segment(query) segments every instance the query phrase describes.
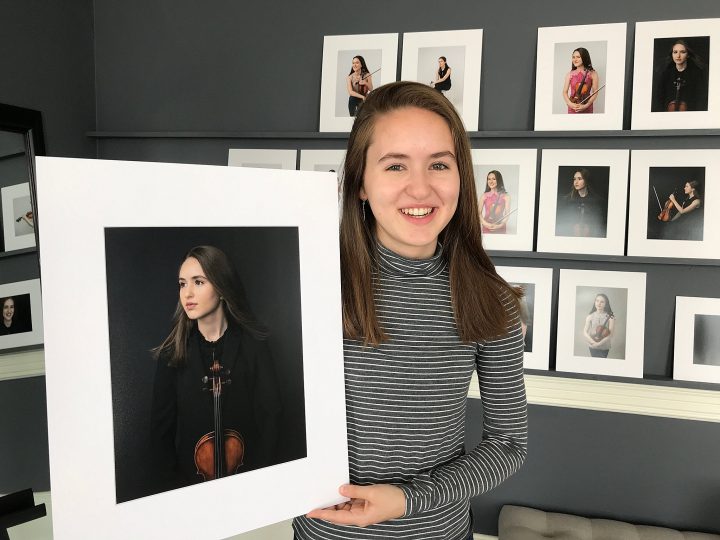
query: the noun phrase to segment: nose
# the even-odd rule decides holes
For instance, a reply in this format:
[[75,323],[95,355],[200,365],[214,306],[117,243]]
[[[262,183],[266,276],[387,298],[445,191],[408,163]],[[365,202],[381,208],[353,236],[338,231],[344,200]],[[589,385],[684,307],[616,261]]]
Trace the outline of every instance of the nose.
[[431,194],[432,190],[431,178],[428,171],[420,171],[411,176],[405,189],[406,193],[415,199],[420,200],[427,198]]

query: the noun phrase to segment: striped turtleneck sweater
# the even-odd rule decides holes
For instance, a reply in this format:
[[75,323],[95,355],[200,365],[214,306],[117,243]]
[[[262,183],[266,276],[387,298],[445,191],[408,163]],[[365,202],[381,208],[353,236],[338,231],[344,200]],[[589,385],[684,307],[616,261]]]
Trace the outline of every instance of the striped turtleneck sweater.
[[[295,536],[300,540],[384,539],[463,540],[470,530],[469,498],[492,489],[517,470],[526,458],[527,410],[523,373],[523,338],[518,314],[508,294],[505,302],[512,324],[505,336],[488,341],[467,343],[459,339],[453,313],[447,264],[440,250],[430,259],[410,261],[379,245],[378,271],[374,276],[376,312],[388,339],[377,347],[365,346],[360,340],[344,340],[344,355],[350,482],[361,485],[388,483],[398,485],[406,494],[406,511],[404,517],[365,528],[334,525],[327,522],[299,517],[294,520]],[[483,431],[481,443],[466,454],[464,446],[466,401],[473,370],[478,372],[483,409]]]

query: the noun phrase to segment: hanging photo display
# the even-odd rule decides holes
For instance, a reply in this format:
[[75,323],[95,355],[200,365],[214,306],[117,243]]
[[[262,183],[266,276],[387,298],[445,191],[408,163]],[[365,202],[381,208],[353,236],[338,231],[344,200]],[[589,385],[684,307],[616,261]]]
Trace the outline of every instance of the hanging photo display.
[[674,363],[673,378],[677,380],[683,380],[714,383],[720,383],[720,356],[718,352],[720,348],[720,298],[676,297]]

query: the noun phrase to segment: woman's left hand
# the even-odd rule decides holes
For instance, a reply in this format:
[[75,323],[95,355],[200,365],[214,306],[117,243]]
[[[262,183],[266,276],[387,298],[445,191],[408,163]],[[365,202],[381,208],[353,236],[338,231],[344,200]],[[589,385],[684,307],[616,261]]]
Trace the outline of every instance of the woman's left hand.
[[309,518],[321,519],[336,524],[364,527],[374,524],[398,518],[404,515],[406,502],[404,492],[396,486],[388,484],[381,484],[365,486],[360,486],[347,484],[340,487],[339,494],[351,500],[328,508],[314,510],[305,515]]

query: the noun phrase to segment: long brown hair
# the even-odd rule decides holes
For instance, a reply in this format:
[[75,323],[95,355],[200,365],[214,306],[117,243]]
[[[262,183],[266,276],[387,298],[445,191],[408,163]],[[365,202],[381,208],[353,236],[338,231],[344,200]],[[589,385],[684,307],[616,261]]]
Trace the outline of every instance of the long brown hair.
[[[246,330],[258,339],[264,339],[268,335],[264,328],[253,317],[247,302],[242,284],[232,263],[225,253],[217,247],[207,245],[192,247],[184,256],[179,267],[189,258],[195,258],[199,263],[207,279],[221,298],[221,302],[224,313],[229,323],[234,323],[241,328]],[[188,318],[179,298],[173,317],[173,323],[171,332],[159,346],[153,349],[156,359],[161,356],[168,355],[168,365],[178,366],[184,363],[187,357],[187,342],[192,330],[197,326],[196,321]]]
[[415,82],[398,82],[381,86],[370,93],[359,109],[350,134],[344,167],[343,182],[342,218],[340,228],[340,241],[343,329],[346,337],[377,345],[386,338],[376,316],[372,275],[377,266],[377,251],[375,237],[376,221],[368,205],[361,204],[359,195],[364,179],[367,150],[372,141],[375,122],[382,115],[401,108],[419,108],[438,114],[449,126],[453,139],[460,180],[460,190],[457,209],[438,239],[443,245],[443,255],[449,266],[453,310],[460,338],[465,342],[480,341],[505,334],[510,321],[503,302],[505,297],[516,303],[521,294],[498,276],[491,261],[482,247],[481,230],[469,141],[460,117],[447,99],[430,87]]

